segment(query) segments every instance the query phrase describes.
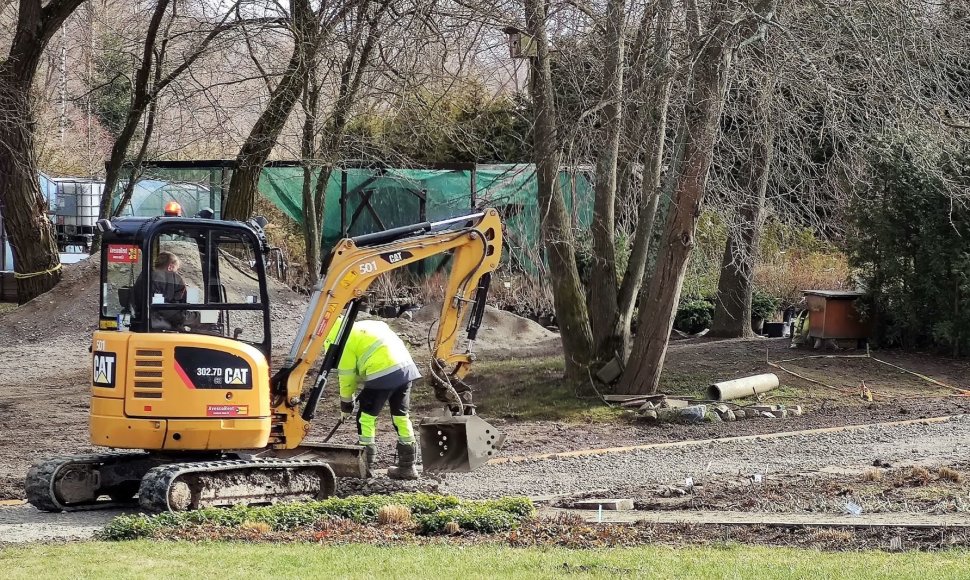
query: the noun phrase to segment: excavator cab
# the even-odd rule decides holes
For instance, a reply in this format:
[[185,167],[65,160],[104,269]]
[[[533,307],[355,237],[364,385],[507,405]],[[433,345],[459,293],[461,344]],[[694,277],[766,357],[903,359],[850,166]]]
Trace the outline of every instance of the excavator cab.
[[269,443],[272,417],[269,392],[269,362],[271,342],[268,292],[262,257],[267,244],[257,224],[209,219],[168,216],[153,218],[122,218],[103,222],[99,317],[99,328],[92,340],[93,366],[91,426],[91,443],[110,447],[164,451],[199,452],[262,448]]
[[133,332],[175,332],[225,337],[246,342],[268,355],[271,342],[268,311],[269,305],[262,256],[265,242],[261,238],[261,230],[242,223],[195,219],[143,220],[131,218],[115,220],[112,231],[105,234],[101,282],[100,328],[106,330],[129,330]]

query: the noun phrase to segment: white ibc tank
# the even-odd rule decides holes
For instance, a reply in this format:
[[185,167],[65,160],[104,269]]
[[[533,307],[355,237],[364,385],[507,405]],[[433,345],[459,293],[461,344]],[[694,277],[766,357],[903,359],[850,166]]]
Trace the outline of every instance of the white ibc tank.
[[98,218],[99,208],[103,190],[103,183],[94,181],[66,179],[56,179],[57,189],[55,207],[52,207],[57,225],[93,228]]

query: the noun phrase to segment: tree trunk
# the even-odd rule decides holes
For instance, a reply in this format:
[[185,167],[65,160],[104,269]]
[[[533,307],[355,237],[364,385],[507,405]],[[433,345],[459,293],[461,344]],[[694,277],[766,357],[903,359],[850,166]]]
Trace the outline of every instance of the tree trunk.
[[293,16],[294,43],[293,52],[287,67],[270,97],[269,103],[256,122],[236,158],[237,165],[231,177],[228,194],[222,214],[224,219],[247,220],[253,215],[261,172],[295,104],[301,95],[318,34],[312,8],[308,0],[292,0],[291,5]]
[[[775,84],[769,69],[768,56],[764,42],[756,42],[752,48],[752,61],[758,69],[748,80],[747,90],[742,89],[741,94],[746,105],[742,109],[751,113],[742,129],[751,149],[743,160],[741,201],[738,213],[738,223],[727,239],[718,285],[717,298],[710,334],[715,337],[734,338],[754,336],[751,322],[754,285],[754,272],[758,258],[767,188],[774,151],[774,125],[770,110],[770,100]],[[753,30],[742,30],[742,34],[753,33]]]
[[659,6],[654,26],[654,54],[653,63],[644,63],[638,71],[638,81],[643,82],[647,70],[656,70],[646,101],[644,119],[637,125],[643,128],[644,167],[643,188],[632,249],[618,294],[618,312],[615,332],[618,336],[620,345],[619,352],[624,361],[628,359],[631,343],[631,328],[636,301],[644,279],[659,201],[662,193],[661,186],[668,113],[674,77],[670,60],[672,0],[663,0]]
[[[658,260],[646,293],[641,297],[638,330],[629,365],[622,376],[618,390],[623,393],[639,394],[656,392],[690,252],[693,247],[696,224],[701,212],[717,134],[727,80],[731,65],[736,26],[731,23],[737,12],[737,0],[715,0],[708,32],[702,40],[696,30],[692,35],[692,51],[696,56],[683,116],[687,129],[683,162],[680,166]],[[688,20],[698,17],[695,7],[687,12]]]
[[304,91],[303,99],[304,119],[301,143],[301,155],[304,160],[302,190],[305,254],[305,264],[309,283],[311,287],[316,284],[320,276],[321,260],[320,252],[321,244],[321,234],[317,217],[318,216],[313,177],[315,166],[314,161],[316,145],[316,118],[318,111],[318,102],[319,92],[313,78],[314,72],[309,70],[307,80],[307,87]]
[[52,0],[43,6],[41,0],[20,0],[16,30],[7,59],[0,61],[0,207],[10,239],[15,265],[19,303],[24,303],[53,288],[62,277],[54,228],[47,216],[47,204],[40,189],[33,137],[35,122],[31,98],[31,90],[40,59],[51,37],[83,0]]
[[593,256],[591,269],[589,315],[596,359],[605,363],[624,348],[616,335],[618,310],[618,292],[615,239],[615,215],[617,180],[617,169],[623,118],[623,89],[625,0],[608,0],[605,39],[606,53],[601,99],[604,103],[601,122],[600,151],[597,157],[593,216],[591,226]]
[[546,16],[544,0],[525,0],[525,11],[528,28],[536,43],[538,56],[531,60],[530,79],[535,118],[533,138],[537,178],[537,191],[543,240],[547,255],[549,276],[565,359],[565,377],[570,380],[585,380],[592,353],[592,338],[584,293],[580,282],[570,221],[559,184],[558,176],[560,156],[556,126],[549,55],[546,33]]
[[22,304],[51,289],[61,278],[58,250],[53,226],[47,215],[47,204],[40,189],[34,153],[32,127],[32,112],[28,101],[29,86],[19,92],[7,72],[0,67],[0,118],[0,187],[1,212],[10,238],[17,282],[18,301]]
[[710,332],[711,336],[730,338],[749,337],[754,335],[751,322],[752,314],[752,299],[754,287],[754,271],[758,255],[760,237],[764,218],[763,214],[773,149],[772,125],[758,122],[755,126],[763,131],[755,137],[747,164],[747,171],[743,204],[739,211],[740,222],[736,231],[729,234],[724,253],[713,320]]

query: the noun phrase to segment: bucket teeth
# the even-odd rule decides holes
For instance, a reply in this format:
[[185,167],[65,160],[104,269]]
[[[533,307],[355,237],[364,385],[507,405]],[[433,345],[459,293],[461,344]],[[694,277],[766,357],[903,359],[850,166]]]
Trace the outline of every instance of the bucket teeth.
[[425,418],[419,426],[423,470],[430,472],[468,472],[476,470],[497,454],[505,439],[505,435],[477,415]]

